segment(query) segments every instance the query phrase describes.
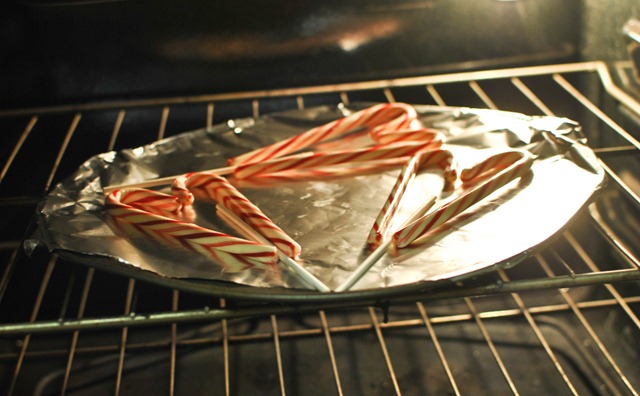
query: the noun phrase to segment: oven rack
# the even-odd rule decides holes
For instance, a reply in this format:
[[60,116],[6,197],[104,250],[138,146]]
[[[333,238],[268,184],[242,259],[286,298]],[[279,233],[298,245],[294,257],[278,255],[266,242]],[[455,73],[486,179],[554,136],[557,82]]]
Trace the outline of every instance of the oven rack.
[[[640,144],[626,126],[640,116],[640,105],[629,90],[620,88],[612,75],[612,70],[623,83],[629,75],[629,65],[621,62],[610,67],[601,61],[412,77],[326,86],[140,100],[94,102],[70,105],[0,110],[0,124],[15,128],[7,132],[12,147],[1,152],[0,189],[0,210],[14,212],[5,228],[15,230],[0,245],[3,260],[0,284],[0,314],[7,318],[0,325],[1,336],[17,340],[15,349],[0,354],[0,361],[9,362],[8,394],[15,391],[25,362],[40,357],[64,357],[67,362],[62,386],[64,391],[73,377],[73,358],[107,352],[121,355],[115,389],[120,389],[125,351],[170,348],[170,390],[176,389],[176,350],[201,345],[220,345],[225,351],[225,391],[229,393],[229,344],[266,340],[274,343],[279,391],[284,395],[286,382],[279,343],[285,340],[312,337],[325,338],[337,391],[343,393],[331,335],[374,332],[384,358],[391,386],[399,394],[403,385],[395,372],[383,335],[400,329],[426,328],[425,336],[431,339],[452,390],[457,392],[461,384],[457,381],[438,342],[437,331],[441,325],[463,322],[475,322],[509,389],[516,394],[518,388],[489,334],[485,322],[515,317],[525,319],[568,389],[576,393],[576,387],[541,333],[539,321],[545,315],[561,312],[571,313],[597,347],[616,377],[602,376],[605,386],[633,394],[638,393],[633,373],[616,362],[584,313],[605,308],[620,310],[631,321],[634,333],[640,333],[638,314],[640,269],[637,241],[627,236],[628,228],[637,225],[638,218],[621,227],[611,215],[610,201],[614,206],[625,205],[633,215],[640,207],[636,179],[630,178],[627,163],[639,160]],[[579,219],[552,244],[513,269],[500,270],[474,280],[423,293],[419,288],[394,291],[367,300],[358,294],[266,302],[235,302],[233,292],[217,301],[179,290],[160,290],[171,303],[166,309],[137,307],[136,298],[145,286],[133,279],[117,280],[125,284],[120,307],[103,311],[91,307],[97,278],[114,280],[112,276],[99,270],[72,265],[55,254],[46,257],[26,258],[22,252],[21,240],[30,230],[28,221],[37,203],[53,185],[91,155],[116,148],[129,116],[144,123],[150,112],[159,116],[152,141],[170,135],[172,115],[194,107],[201,111],[203,127],[214,126],[220,108],[232,109],[218,118],[258,115],[271,111],[362,100],[390,101],[490,108],[551,115],[566,115],[593,130],[589,138],[610,180],[604,196],[584,210]],[[28,149],[51,132],[38,128],[49,118],[55,118],[55,125],[62,128],[53,151],[41,164],[28,162]],[[90,153],[74,143],[82,131],[84,119],[107,132],[105,149]],[[170,326],[171,337],[157,341],[127,343],[126,334],[129,328]],[[122,331],[122,338],[115,344],[78,347],[78,337],[100,330]],[[71,332],[72,339],[66,347],[43,348],[29,347],[31,337]],[[248,334],[229,334],[230,323],[245,318],[261,318],[271,327]],[[26,188],[14,187],[25,164],[45,168],[43,176]],[[177,328],[216,322],[214,335],[180,338]],[[304,329],[286,327],[289,319],[300,315],[320,321]],[[351,324],[331,323],[331,318],[362,313],[362,322]],[[28,295],[15,296],[16,290],[24,287],[24,270],[28,265],[36,285],[23,289]],[[466,306],[466,312],[447,313],[438,306],[452,300]],[[604,297],[581,299],[579,291],[591,287],[604,290]],[[25,300],[29,309],[22,315],[9,313],[15,300]],[[481,302],[495,298],[513,300],[515,306],[490,306]],[[394,318],[395,309],[416,308],[412,318]],[[539,294],[553,293],[558,299],[525,301]],[[521,268],[535,265],[539,271],[523,275]],[[513,96],[501,97],[505,85],[512,89]],[[555,86],[552,95],[546,92],[549,85]],[[184,308],[180,302],[184,299],[191,301]],[[383,319],[373,308],[382,308]],[[54,315],[43,312],[53,306]],[[558,104],[556,94],[565,99]],[[603,249],[611,253],[603,259]],[[593,244],[601,246],[594,253]]]

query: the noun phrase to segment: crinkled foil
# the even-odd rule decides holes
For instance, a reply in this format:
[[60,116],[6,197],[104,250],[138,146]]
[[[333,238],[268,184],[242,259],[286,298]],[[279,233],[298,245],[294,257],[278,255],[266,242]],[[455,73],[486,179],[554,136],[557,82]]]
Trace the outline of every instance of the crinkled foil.
[[[422,245],[383,256],[351,290],[376,289],[433,280],[457,279],[500,266],[515,265],[566,225],[604,183],[604,173],[585,143],[578,124],[567,119],[474,109],[416,106],[422,125],[442,130],[447,137],[446,147],[452,151],[460,169],[469,166],[493,153],[510,147],[527,149],[536,155],[532,178],[512,182],[454,220],[440,236]],[[58,185],[40,205],[39,228],[27,245],[32,246],[42,242],[52,251],[72,252],[86,258],[98,256],[109,258],[114,270],[130,274],[133,268],[153,274],[164,281],[171,279],[221,280],[254,287],[303,289],[304,285],[286,270],[269,271],[249,270],[238,273],[223,273],[217,264],[197,255],[164,247],[152,241],[130,241],[115,235],[104,221],[104,187],[225,166],[228,158],[271,143],[348,114],[372,104],[361,104],[353,106],[319,107],[274,114],[257,118],[235,119],[207,130],[191,131],[141,147],[98,155],[85,162],[75,173]],[[304,248],[299,262],[333,290],[369,255],[365,241],[375,218],[399,174],[399,170],[332,180],[295,181],[259,188],[238,185],[240,190]],[[453,194],[442,194],[443,175],[436,170],[422,172],[408,190],[397,222],[405,218],[430,195],[437,195],[439,205],[460,193],[459,187]],[[199,203],[196,207],[197,223],[228,233],[236,233],[216,217],[213,203]]]

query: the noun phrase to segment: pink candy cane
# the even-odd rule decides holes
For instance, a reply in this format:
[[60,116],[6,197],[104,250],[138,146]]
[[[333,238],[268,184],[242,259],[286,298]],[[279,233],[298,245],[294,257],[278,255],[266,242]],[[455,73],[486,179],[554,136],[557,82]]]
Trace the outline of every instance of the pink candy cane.
[[411,156],[418,151],[429,147],[438,148],[443,141],[437,140],[432,142],[403,142],[352,150],[346,150],[326,152],[310,152],[269,160],[263,162],[253,163],[238,166],[234,172],[234,177],[241,179],[247,178],[258,175],[262,175],[278,173],[283,171],[297,169],[322,168],[340,164],[349,164],[405,157]]
[[434,166],[444,170],[445,189],[451,189],[456,178],[456,171],[452,168],[453,160],[453,156],[451,152],[447,150],[430,150],[420,152],[411,158],[402,169],[398,178],[376,219],[369,234],[367,241],[371,248],[377,247],[383,240],[390,228],[392,220],[398,211],[400,202],[408,186],[418,172],[422,169]]
[[533,162],[533,156],[525,151],[514,150],[494,156],[460,173],[469,181],[476,177],[487,177],[489,173],[495,173],[490,177],[476,185],[459,197],[436,210],[426,214],[395,233],[392,238],[392,245],[398,248],[406,247],[423,235],[448,221],[462,212],[481,201],[495,191],[516,179],[529,173]]
[[212,199],[229,210],[263,236],[289,257],[294,258],[300,254],[301,246],[296,242],[274,223],[256,206],[252,203],[224,178],[220,176],[208,173],[191,173],[176,179],[173,186],[174,194],[182,197],[185,204],[193,203],[192,192],[197,198]]
[[284,140],[238,156],[229,160],[229,165],[237,165],[257,162],[280,157],[309,147],[317,143],[342,136],[358,128],[364,128],[372,134],[380,133],[380,131],[393,131],[408,128],[417,115],[415,109],[408,105],[400,103],[388,103],[373,106],[334,121],[312,129],[300,134]]
[[[128,238],[145,237],[170,246],[186,249],[212,259],[228,272],[234,272],[254,268],[271,268],[275,266],[278,260],[277,250],[273,247],[261,244],[204,228],[191,223],[183,222],[172,217],[180,215],[176,212],[179,207],[175,197],[149,190],[117,190],[108,195],[105,204],[107,222],[116,233]],[[163,213],[171,217],[161,215],[158,213]]]

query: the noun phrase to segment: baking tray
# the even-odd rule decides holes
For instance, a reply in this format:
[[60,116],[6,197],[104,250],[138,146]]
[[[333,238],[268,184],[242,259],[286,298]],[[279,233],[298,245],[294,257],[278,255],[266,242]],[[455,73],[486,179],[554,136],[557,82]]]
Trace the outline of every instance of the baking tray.
[[[526,181],[511,183],[465,213],[439,239],[404,251],[400,256],[386,255],[370,269],[351,291],[322,293],[307,289],[285,270],[275,277],[250,271],[242,274],[225,274],[198,258],[128,243],[113,234],[104,222],[104,187],[125,184],[224,166],[229,158],[321,125],[374,104],[361,103],[351,105],[325,106],[276,113],[256,118],[234,119],[207,129],[186,132],[142,147],[101,154],[89,159],[77,171],[55,187],[39,206],[37,230],[25,245],[28,252],[41,244],[68,260],[177,289],[233,299],[310,302],[384,298],[451,285],[486,272],[517,265],[558,234],[604,185],[605,176],[594,154],[587,146],[578,124],[568,119],[489,110],[415,105],[422,126],[436,128],[447,136],[446,147],[453,152],[460,168],[471,165],[492,153],[512,148],[530,150],[537,158],[532,168],[533,176]],[[264,188],[239,188],[271,218],[303,246],[302,265],[333,289],[343,281],[368,254],[364,239],[400,170],[383,172],[333,180],[294,181]],[[437,170],[422,172],[406,194],[411,197],[442,191],[442,176]],[[212,218],[213,204],[201,203],[197,213],[205,224],[229,233],[234,231]],[[437,205],[451,197],[440,194]]]

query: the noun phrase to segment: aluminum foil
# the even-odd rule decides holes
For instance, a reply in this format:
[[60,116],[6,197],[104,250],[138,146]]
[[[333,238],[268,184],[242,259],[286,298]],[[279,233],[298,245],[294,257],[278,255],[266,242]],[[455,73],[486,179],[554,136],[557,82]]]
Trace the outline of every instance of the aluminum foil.
[[[465,108],[448,108],[416,105],[421,125],[440,129],[447,137],[446,148],[452,151],[460,169],[479,161],[493,153],[511,147],[530,150],[536,157],[531,178],[512,182],[454,220],[440,236],[421,245],[384,255],[351,290],[375,289],[445,279],[459,279],[501,266],[514,266],[566,225],[604,183],[604,173],[585,141],[578,124],[569,119]],[[234,119],[209,129],[191,131],[137,148],[101,154],[89,159],[76,172],[54,188],[39,207],[38,230],[26,245],[30,249],[43,242],[50,251],[71,252],[83,257],[82,263],[90,263],[92,257],[108,258],[113,270],[130,274],[142,271],[166,282],[171,279],[217,280],[255,287],[304,289],[305,285],[284,268],[273,271],[248,270],[238,273],[224,273],[216,263],[195,254],[162,246],[152,241],[132,241],[116,236],[104,221],[104,187],[225,166],[228,158],[282,139],[371,105],[363,103],[350,106],[321,107],[277,113],[257,118]],[[399,170],[332,180],[294,181],[259,187],[236,184],[241,191],[303,247],[299,263],[333,290],[338,287],[369,254],[365,241],[374,220],[398,176]],[[402,221],[430,195],[437,195],[439,205],[461,193],[459,187],[452,193],[442,194],[443,176],[436,170],[422,172],[408,190],[397,222]],[[214,204],[203,202],[196,205],[196,222],[207,227],[238,235],[216,216]]]

